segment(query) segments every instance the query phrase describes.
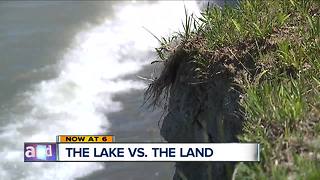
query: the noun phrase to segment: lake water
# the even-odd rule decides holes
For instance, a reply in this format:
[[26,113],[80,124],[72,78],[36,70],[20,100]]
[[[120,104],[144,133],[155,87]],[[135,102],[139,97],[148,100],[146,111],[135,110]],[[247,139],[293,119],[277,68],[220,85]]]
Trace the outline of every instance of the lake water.
[[153,111],[141,106],[143,102],[143,92],[148,84],[140,79],[136,75],[149,77],[153,69],[147,66],[155,59],[154,48],[159,45],[156,39],[145,30],[145,28],[158,36],[166,36],[182,28],[181,21],[184,17],[184,4],[190,12],[199,13],[198,3],[194,1],[117,1],[97,1],[93,2],[77,1],[22,1],[10,2],[0,1],[0,144],[0,179],[111,179],[171,179],[174,169],[172,163],[23,163],[23,142],[54,142],[57,134],[112,134],[116,136],[116,141],[156,142],[163,141],[159,134],[158,122],[161,115],[160,111]]

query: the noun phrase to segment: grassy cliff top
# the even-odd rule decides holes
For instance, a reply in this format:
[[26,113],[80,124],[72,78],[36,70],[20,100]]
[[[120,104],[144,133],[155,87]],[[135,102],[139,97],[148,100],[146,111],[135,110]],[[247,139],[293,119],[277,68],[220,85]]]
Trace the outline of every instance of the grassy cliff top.
[[163,73],[152,83],[147,93],[156,105],[162,93],[170,88],[170,68],[165,68],[176,62],[170,62],[170,56],[182,50],[192,56],[197,67],[193,70],[197,75],[199,82],[209,79],[220,73],[213,65],[221,64],[224,73],[230,76],[237,76],[235,84],[242,89],[244,97],[241,103],[246,119],[243,129],[243,134],[238,138],[243,142],[261,142],[261,163],[239,163],[236,169],[235,179],[320,179],[320,36],[320,0],[284,0],[280,1],[264,0],[252,0],[250,1],[242,1],[237,7],[212,7],[205,10],[199,18],[187,13],[183,25],[184,32],[179,32],[168,38],[157,39],[161,42],[161,47],[156,49],[161,60],[165,65]]

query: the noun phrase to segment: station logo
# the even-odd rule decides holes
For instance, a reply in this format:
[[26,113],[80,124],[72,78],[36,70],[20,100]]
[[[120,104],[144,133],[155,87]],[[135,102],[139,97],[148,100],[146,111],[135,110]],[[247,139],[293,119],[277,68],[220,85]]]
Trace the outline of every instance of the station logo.
[[56,143],[25,143],[24,146],[24,160],[25,162],[30,161],[28,162],[37,161],[55,161],[57,160],[56,155]]

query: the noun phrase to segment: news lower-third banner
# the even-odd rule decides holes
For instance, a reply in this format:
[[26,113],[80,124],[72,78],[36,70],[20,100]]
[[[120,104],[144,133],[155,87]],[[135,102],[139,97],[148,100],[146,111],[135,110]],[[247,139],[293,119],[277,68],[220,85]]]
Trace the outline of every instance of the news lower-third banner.
[[156,161],[160,162],[179,161],[260,161],[260,145],[257,143],[134,143],[114,142],[114,136],[96,135],[59,135],[56,142],[26,142],[24,145],[24,162],[41,162],[45,161],[52,162],[135,162]]

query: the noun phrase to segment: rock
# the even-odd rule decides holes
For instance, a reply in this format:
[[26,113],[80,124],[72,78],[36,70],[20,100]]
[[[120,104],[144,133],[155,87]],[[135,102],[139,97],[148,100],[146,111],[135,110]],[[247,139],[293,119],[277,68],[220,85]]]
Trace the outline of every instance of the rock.
[[[209,81],[204,83],[192,84],[195,80],[195,75],[192,69],[194,69],[193,64],[181,60],[175,79],[171,87],[168,105],[168,112],[163,121],[161,129],[161,135],[169,142],[212,142],[216,143],[223,142],[238,142],[236,135],[240,134],[243,118],[240,114],[240,93],[231,87],[232,77],[227,78],[222,75],[213,78]],[[223,179],[231,179],[235,163],[231,162],[176,162],[174,180],[194,180]]]

